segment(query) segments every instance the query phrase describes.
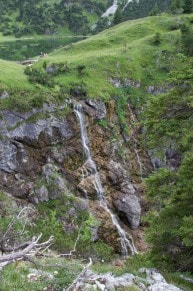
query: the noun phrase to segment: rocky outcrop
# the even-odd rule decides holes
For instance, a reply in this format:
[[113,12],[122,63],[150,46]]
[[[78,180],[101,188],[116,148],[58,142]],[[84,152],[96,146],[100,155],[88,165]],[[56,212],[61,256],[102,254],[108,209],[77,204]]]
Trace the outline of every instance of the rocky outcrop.
[[[181,164],[182,158],[181,154],[174,148],[168,147],[170,148],[162,148],[163,155],[163,159],[156,157],[156,149],[153,151],[149,151],[149,155],[154,169],[158,169],[163,167],[167,167],[169,169],[173,171],[176,171],[180,165]],[[160,149],[157,150],[160,151]]]
[[139,201],[139,193],[135,187],[131,182],[129,176],[129,175],[126,170],[122,167],[120,163],[117,163],[111,160],[109,164],[108,165],[108,178],[110,181],[112,185],[114,185],[117,190],[112,195],[113,199],[112,199],[114,207],[120,216],[124,216],[128,222],[128,223],[132,229],[137,229],[139,225],[140,221],[141,211],[141,207]]
[[[135,161],[136,156],[133,148],[129,149],[129,144],[125,145],[124,159],[119,154],[120,147],[124,146],[125,141],[122,137],[115,111],[115,106],[111,103],[107,108],[102,101],[83,98],[79,100],[85,113],[85,121],[88,134],[88,142],[95,166],[86,160],[81,141],[80,127],[72,108],[73,100],[69,99],[67,103],[59,107],[52,104],[44,104],[43,109],[35,109],[31,112],[24,113],[5,110],[1,110],[0,129],[0,178],[1,190],[6,191],[17,197],[24,199],[35,204],[58,198],[62,195],[74,195],[82,197],[90,199],[89,206],[93,214],[100,224],[92,229],[92,241],[102,239],[114,247],[116,251],[120,252],[120,239],[116,228],[112,222],[112,218],[98,202],[96,187],[96,182],[100,177],[101,189],[105,191],[108,207],[117,213],[119,217],[134,231],[139,227],[141,210],[140,203],[141,191],[138,178],[140,174],[138,165]],[[71,228],[71,221],[63,217],[66,232]],[[100,126],[98,121],[105,119],[109,122],[109,127]],[[68,111],[62,112],[68,105]]]
[[165,93],[169,91],[172,87],[172,84],[167,84],[163,86],[159,86],[151,85],[146,88],[146,92],[150,94],[156,95]]
[[80,102],[82,105],[85,113],[87,113],[92,119],[99,120],[105,118],[106,114],[107,114],[105,105],[102,101],[98,100],[88,99],[86,99]]
[[[13,195],[25,197],[29,196],[29,187],[26,187],[29,181],[29,176],[32,183],[35,181],[42,172],[42,168],[51,157],[50,150],[57,145],[66,142],[71,139],[76,131],[74,127],[73,118],[71,120],[67,118],[58,118],[54,116],[55,110],[53,106],[47,106],[45,105],[40,113],[39,109],[34,112],[26,113],[21,113],[9,111],[1,111],[0,133],[1,137],[0,144],[0,169],[1,173],[0,177],[2,184],[5,188],[7,186]],[[51,115],[47,119],[39,118],[35,115],[45,112],[45,111]],[[22,178],[14,182],[15,175],[19,173]],[[46,194],[42,187],[40,192]],[[34,120],[32,123],[32,115]]]
[[5,99],[9,97],[9,93],[8,92],[4,90],[1,94],[0,92],[0,99]]
[[113,204],[118,213],[126,218],[131,228],[132,229],[136,230],[139,226],[141,214],[141,208],[138,197],[134,195],[130,195],[119,192],[116,192],[113,197]]
[[140,81],[136,81],[128,78],[120,79],[116,78],[114,79],[112,78],[109,80],[111,84],[112,84],[117,88],[132,87],[136,88],[140,88],[141,86],[141,85]]
[[[129,273],[126,273],[120,276],[116,276],[111,273],[101,274],[97,274],[88,269],[85,268],[80,275],[78,281],[74,281],[71,286],[72,286],[74,290],[103,290],[112,291],[121,289],[126,290],[130,290],[130,287],[132,290],[145,291],[167,291],[165,290],[172,291],[181,291],[181,289],[172,284],[167,283],[163,276],[155,269],[143,269],[139,270],[139,276],[134,275]],[[141,273],[145,273],[145,277],[140,276]]]

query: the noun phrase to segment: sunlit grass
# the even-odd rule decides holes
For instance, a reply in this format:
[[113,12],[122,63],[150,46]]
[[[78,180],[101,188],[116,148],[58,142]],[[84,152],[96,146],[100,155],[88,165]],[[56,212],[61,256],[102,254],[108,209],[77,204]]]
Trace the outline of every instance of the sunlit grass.
[[[110,79],[116,79],[123,80],[126,78],[140,82],[142,88],[155,84],[161,84],[167,77],[169,70],[172,69],[172,63],[167,70],[159,64],[162,50],[176,52],[177,43],[180,38],[180,34],[179,30],[172,30],[171,27],[175,25],[179,20],[180,15],[176,16],[164,14],[156,17],[149,17],[125,22],[86,39],[55,50],[46,57],[40,60],[32,66],[42,69],[46,61],[46,66],[55,63],[66,64],[69,68],[68,72],[51,77],[57,84],[66,88],[66,93],[69,94],[71,88],[77,84],[83,86],[87,93],[88,97],[106,100],[116,95],[116,90],[110,82]],[[0,61],[0,82],[5,86],[11,88],[15,87],[20,89],[25,88],[34,89],[35,87],[28,83],[27,78],[23,73],[24,67],[15,63]],[[153,45],[153,38],[156,32],[161,33],[162,40],[159,46]],[[80,75],[77,68],[81,65],[85,66],[84,72]]]
[[28,83],[30,82],[27,81],[27,77],[24,73],[24,71],[25,67],[19,64],[12,62],[8,61],[0,60],[0,84],[1,84],[6,87],[11,89],[15,88],[20,89],[30,89],[32,90],[34,86]]

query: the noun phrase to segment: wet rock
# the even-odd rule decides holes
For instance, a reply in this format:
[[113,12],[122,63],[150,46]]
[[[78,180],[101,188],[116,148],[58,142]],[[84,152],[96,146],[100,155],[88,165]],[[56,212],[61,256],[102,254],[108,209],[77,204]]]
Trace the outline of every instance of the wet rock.
[[141,212],[141,208],[138,197],[139,195],[136,189],[133,185],[129,180],[129,177],[127,171],[123,168],[121,164],[111,160],[109,164],[107,166],[108,172],[107,176],[111,183],[111,186],[115,186],[118,191],[112,193],[112,198],[113,198],[112,202],[116,210],[127,219],[128,222],[132,229],[137,229],[139,225]]
[[94,175],[90,175],[92,176],[89,176],[81,180],[81,181],[78,185],[77,187],[80,192],[82,192],[85,198],[88,197],[95,200],[97,199],[97,191],[95,183],[95,179]]
[[107,176],[111,183],[117,185],[115,184],[119,184],[126,180],[128,180],[128,176],[125,170],[120,163],[118,163],[112,160],[111,159],[107,166],[108,172],[108,176]]
[[101,119],[105,118],[107,111],[106,113],[106,108],[104,103],[103,102],[99,100],[94,100],[88,99],[84,101],[83,105],[84,111],[94,119]]
[[118,212],[120,212],[126,217],[129,224],[132,229],[137,229],[139,225],[140,222],[141,208],[139,201],[139,198],[134,195],[131,195],[125,194],[121,192],[116,192],[113,196],[113,204]]

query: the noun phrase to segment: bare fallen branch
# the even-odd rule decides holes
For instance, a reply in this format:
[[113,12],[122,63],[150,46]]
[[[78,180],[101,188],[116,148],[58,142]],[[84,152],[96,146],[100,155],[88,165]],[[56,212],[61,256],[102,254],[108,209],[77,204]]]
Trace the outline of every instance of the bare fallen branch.
[[[21,209],[18,214],[13,216],[5,232],[1,237],[0,240],[0,249],[2,253],[3,254],[9,252],[16,251],[22,249],[26,247],[32,242],[28,240],[28,234],[25,229],[27,224],[28,224],[30,219],[29,218],[30,212],[35,210],[32,207],[28,206]],[[15,230],[18,229],[14,226],[18,224],[20,225],[20,230]]]
[[25,242],[15,247],[9,247],[3,246],[2,245],[1,250],[3,253],[7,253],[23,249],[27,247],[31,242],[32,241],[27,241],[29,242]]
[[79,285],[80,287],[80,282],[84,276],[86,272],[90,267],[92,264],[92,260],[93,259],[89,258],[89,262],[84,268],[81,272],[67,289],[63,289],[63,291],[76,291],[78,287]]
[[[8,254],[0,256],[0,263],[11,262],[21,259],[33,256],[40,250],[46,247],[51,244],[53,240],[53,236],[50,236],[50,237],[47,241],[42,243],[38,243],[42,235],[41,233],[38,237],[33,237],[29,243],[26,247],[18,251],[14,251],[10,254]],[[31,250],[35,250],[35,252],[36,253],[32,254]],[[23,246],[24,244],[20,245]]]

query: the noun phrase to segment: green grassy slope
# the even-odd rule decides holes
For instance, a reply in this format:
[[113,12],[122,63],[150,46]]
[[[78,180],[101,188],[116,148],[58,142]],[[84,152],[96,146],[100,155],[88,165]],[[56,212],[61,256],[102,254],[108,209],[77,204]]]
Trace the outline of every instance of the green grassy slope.
[[0,82],[1,86],[8,89],[8,90],[16,88],[19,89],[23,90],[24,89],[32,89],[33,87],[33,85],[29,84],[28,80],[27,82],[27,77],[24,73],[24,71],[25,67],[19,64],[7,61],[1,60],[0,61]]
[[[180,33],[178,29],[174,30],[178,26],[181,16],[173,16],[165,14],[159,16],[151,17],[125,22],[101,33],[74,44],[56,50],[45,58],[41,59],[31,67],[36,70],[45,75],[45,68],[54,63],[67,67],[67,70],[50,76],[54,84],[48,91],[56,93],[62,85],[67,96],[74,86],[82,86],[86,92],[87,96],[91,98],[100,98],[107,100],[111,97],[117,94],[117,89],[109,82],[110,78],[124,81],[125,78],[140,82],[142,89],[150,85],[155,85],[159,86],[166,79],[169,72],[178,65],[178,57],[171,57],[179,51],[180,43]],[[46,84],[29,84],[27,78],[24,74],[24,67],[15,63],[0,61],[0,70],[5,73],[0,76],[1,87],[21,89],[27,89],[38,88],[39,92],[47,90]],[[159,45],[154,44],[154,38],[157,31],[161,36],[161,40]]]
[[[172,16],[164,15],[156,17],[150,17],[123,23],[88,39],[56,51],[46,58],[47,64],[64,62],[68,64],[69,72],[64,75],[56,76],[54,80],[68,88],[72,83],[83,82],[89,97],[102,98],[107,99],[115,93],[113,86],[109,83],[109,78],[129,78],[141,82],[145,86],[154,83],[158,83],[165,79],[167,73],[163,70],[161,70],[156,65],[159,55],[162,50],[168,50],[172,52],[176,50],[176,45],[179,40],[179,30],[171,31],[171,27],[177,22],[177,18]],[[156,32],[161,32],[162,41],[159,46],[153,45],[153,38]],[[75,68],[80,65],[85,65],[84,74],[80,77]],[[37,65],[41,66],[41,62]]]

